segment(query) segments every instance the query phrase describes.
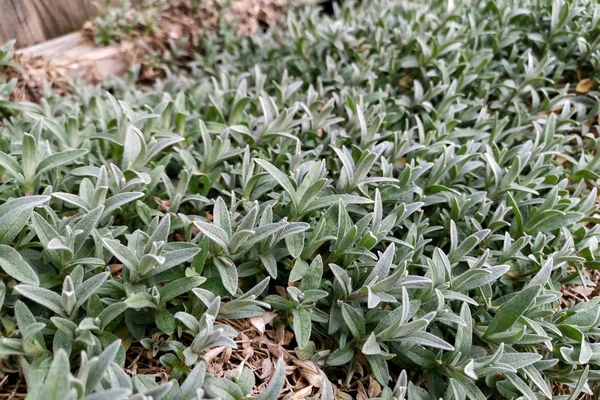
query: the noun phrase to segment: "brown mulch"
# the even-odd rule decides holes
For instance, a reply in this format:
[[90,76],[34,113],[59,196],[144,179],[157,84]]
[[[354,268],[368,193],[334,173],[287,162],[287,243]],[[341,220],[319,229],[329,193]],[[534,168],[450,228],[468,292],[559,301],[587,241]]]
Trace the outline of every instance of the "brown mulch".
[[44,57],[18,53],[14,55],[12,61],[19,65],[19,67],[6,66],[0,67],[0,74],[7,82],[13,79],[17,78],[17,84],[11,95],[11,99],[15,101],[31,101],[38,102],[45,96],[45,92],[47,88],[58,94],[66,94],[70,92],[70,86],[68,82],[68,74],[65,68],[58,67]]
[[[220,321],[233,327],[238,333],[236,340],[238,344],[238,349],[218,348],[208,351],[204,358],[208,361],[209,365],[207,372],[216,377],[221,377],[228,371],[237,368],[242,364],[250,368],[255,374],[257,383],[251,395],[260,394],[272,376],[277,359],[282,357],[286,365],[286,381],[283,392],[279,398],[283,400],[298,400],[312,397],[321,398],[321,389],[325,375],[319,365],[294,351],[295,342],[293,332],[285,328],[274,313],[268,312],[263,315],[245,320],[230,320]],[[340,382],[332,381],[337,399],[350,400],[365,400],[376,397],[381,393],[382,387],[368,374],[367,367],[368,362],[363,356],[357,356],[355,377],[349,388]]]
[[[286,364],[286,381],[280,399],[285,400],[299,400],[311,396],[320,396],[320,390],[323,381],[324,373],[314,362],[299,358],[292,349],[295,343],[293,339],[293,333],[285,329],[283,325],[276,323],[276,314],[268,312],[261,316],[243,320],[221,320],[217,322],[233,327],[239,333],[236,338],[237,348],[219,347],[211,349],[204,354],[203,359],[208,363],[207,372],[217,378],[224,377],[227,372],[246,366],[254,372],[256,383],[250,395],[256,395],[262,392],[274,373],[277,360],[282,357]],[[127,362],[124,370],[131,376],[139,374],[155,374],[160,383],[168,382],[170,370],[159,363],[160,354],[154,354],[152,350],[148,350],[136,344],[131,345],[127,352]],[[166,338],[158,333],[153,339],[157,343]]]
[[0,399],[14,400],[23,399],[27,396],[27,391],[25,379],[21,377],[17,368],[7,366],[2,359],[0,362],[0,370],[2,371],[3,375],[0,381]]
[[578,303],[587,302],[591,299],[600,295],[600,271],[589,269],[585,271],[589,274],[589,278],[596,286],[570,285],[566,285],[561,288],[562,295],[561,302],[564,307]]
[[286,382],[280,398],[285,400],[300,399],[310,396],[320,395],[320,390],[323,381],[324,373],[314,362],[299,358],[292,349],[294,345],[293,333],[285,329],[283,325],[274,323],[277,314],[269,313],[246,320],[232,320],[220,321],[231,326],[239,332],[236,341],[238,345],[238,349],[224,348],[217,348],[208,351],[204,358],[209,362],[207,372],[216,377],[222,377],[226,372],[244,365],[251,369],[254,373],[256,378],[256,385],[251,394],[255,395],[261,393],[270,380],[274,371],[277,360],[282,357],[286,364]]

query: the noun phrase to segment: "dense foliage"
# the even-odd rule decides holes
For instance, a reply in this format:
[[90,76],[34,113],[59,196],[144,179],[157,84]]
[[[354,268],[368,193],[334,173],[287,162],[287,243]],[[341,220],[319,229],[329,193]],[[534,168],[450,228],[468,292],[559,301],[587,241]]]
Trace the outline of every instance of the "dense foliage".
[[[4,371],[19,369],[27,381],[31,398],[243,399],[254,385],[253,372],[244,367],[218,379],[205,374],[204,352],[216,346],[236,346],[236,332],[221,320],[250,318],[271,308],[279,313],[276,322],[292,329],[297,352],[317,363],[327,376],[321,399],[333,399],[334,390],[341,395],[364,367],[383,386],[380,399],[574,399],[597,388],[600,375],[600,298],[577,304],[560,298],[564,285],[591,285],[590,270],[598,269],[597,184],[600,174],[597,77],[600,72],[600,6],[593,1],[377,1],[346,4],[331,17],[311,8],[293,11],[286,30],[276,29],[242,39],[221,26],[220,34],[205,33],[203,50],[185,73],[176,70],[152,87],[136,86],[136,72],[102,87],[74,85],[72,96],[49,95],[39,104],[10,102],[11,82],[0,87],[0,110],[5,116],[0,138],[2,175],[0,215],[1,323],[0,355]],[[173,381],[159,386],[151,375],[128,376],[123,370],[126,353],[116,340],[136,341],[157,350]],[[275,400],[285,381],[282,363],[260,398]]]

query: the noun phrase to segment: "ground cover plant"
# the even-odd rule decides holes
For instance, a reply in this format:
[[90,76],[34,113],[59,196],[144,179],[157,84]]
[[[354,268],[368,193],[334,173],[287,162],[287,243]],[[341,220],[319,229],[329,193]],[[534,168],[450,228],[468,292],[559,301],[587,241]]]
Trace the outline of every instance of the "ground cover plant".
[[[217,33],[202,32],[197,54],[181,69],[173,65],[152,86],[136,84],[139,70],[100,86],[73,85],[69,96],[48,92],[39,104],[11,101],[12,81],[0,85],[0,164],[2,171],[0,218],[1,318],[0,359],[4,382],[25,381],[31,399],[191,399],[362,398],[423,400],[580,398],[597,395],[600,375],[600,320],[597,183],[600,178],[598,75],[600,71],[600,6],[592,1],[392,1],[344,2],[330,17],[312,6],[293,9],[285,29],[269,29],[247,38],[236,34],[225,18]],[[267,342],[266,325],[279,335],[257,365],[242,327],[249,320]],[[215,350],[243,348],[237,367],[217,373],[210,368]],[[313,366],[312,378],[302,389],[289,382],[299,364]],[[153,366],[140,374],[128,367],[132,353]],[[0,65],[10,63],[8,44],[0,54]]]

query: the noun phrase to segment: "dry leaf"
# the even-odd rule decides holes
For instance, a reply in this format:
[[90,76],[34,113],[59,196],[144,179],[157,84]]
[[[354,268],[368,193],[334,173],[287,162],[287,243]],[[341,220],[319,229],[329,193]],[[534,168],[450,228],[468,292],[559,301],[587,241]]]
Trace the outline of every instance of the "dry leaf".
[[109,266],[111,274],[114,274],[121,271],[123,269],[124,265],[122,264],[113,264],[109,265]]
[[297,365],[300,369],[301,376],[309,382],[309,384],[315,387],[320,388],[322,385],[324,374],[323,372],[314,362],[297,359],[292,359],[293,363]]
[[299,400],[304,399],[310,396],[312,392],[313,388],[312,386],[308,386],[304,388],[295,392],[291,397],[288,398],[291,400]]
[[203,357],[206,362],[208,362],[222,353],[226,348],[225,346],[220,346],[222,347],[218,347],[208,350]]
[[162,212],[167,212],[171,204],[171,200],[163,200],[157,197],[154,197],[154,201],[157,203],[158,207],[157,209]]
[[373,377],[369,376],[369,387],[367,395],[368,394],[369,398],[373,398],[377,396],[382,392],[382,388],[381,386]]
[[577,83],[576,90],[579,93],[585,94],[589,92],[592,87],[594,83],[592,79],[586,78]]
[[358,391],[356,399],[359,400],[368,400],[369,398],[366,391],[364,386],[362,382],[358,382]]
[[266,325],[270,324],[277,315],[277,314],[271,312],[267,312],[264,314],[259,316],[253,317],[249,319],[251,325],[254,327],[262,334],[265,332]]
[[403,167],[405,165],[406,159],[405,157],[401,157],[400,159],[396,160],[395,165],[397,167]]
[[339,400],[353,400],[353,397],[350,395],[346,393],[340,392],[339,391],[336,395],[336,399]]
[[279,295],[285,299],[287,299],[287,292],[285,288],[281,286],[276,286],[275,289],[278,295]]
[[273,366],[272,362],[268,359],[263,359],[261,368],[261,372],[260,379],[264,380],[268,378],[272,375],[273,371]]

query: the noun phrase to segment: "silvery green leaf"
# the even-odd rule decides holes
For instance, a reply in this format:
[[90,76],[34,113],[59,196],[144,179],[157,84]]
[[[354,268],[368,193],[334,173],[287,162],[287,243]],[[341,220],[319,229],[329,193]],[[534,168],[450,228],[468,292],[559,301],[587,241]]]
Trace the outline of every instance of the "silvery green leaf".
[[148,398],[159,400],[164,398],[170,391],[172,387],[173,383],[168,381],[167,383],[163,383],[152,388],[146,390],[138,394],[145,396],[150,397]]
[[69,204],[87,211],[89,210],[90,206],[85,200],[78,196],[70,193],[54,192],[52,196]]
[[227,379],[217,379],[208,377],[205,382],[204,389],[207,395],[208,395],[212,398],[217,398],[223,400],[234,400],[243,398],[244,395],[240,388],[234,382]]
[[302,308],[296,308],[291,311],[293,322],[293,328],[298,348],[304,348],[309,342],[312,330],[311,314],[309,310]]
[[14,178],[18,178],[18,177],[23,175],[23,171],[21,167],[15,158],[5,153],[0,151],[0,166],[10,173]]
[[121,244],[119,241],[105,238],[102,241],[105,247],[128,269],[129,269],[134,276],[137,276],[138,272],[139,261],[134,253],[127,247]]
[[228,292],[232,295],[235,294],[238,288],[238,271],[236,265],[230,260],[224,257],[218,257],[214,259],[214,261],[216,267],[219,272],[223,285]]
[[465,239],[453,250],[449,253],[448,257],[450,262],[454,263],[460,260],[464,256],[474,249],[476,245],[489,235],[491,231],[489,229],[485,229],[480,231],[475,234],[471,235]]
[[454,379],[459,383],[466,394],[468,399],[473,400],[483,400],[488,399],[474,382],[468,377],[462,373],[455,373],[450,376]]
[[537,400],[537,396],[529,386],[517,375],[513,373],[506,373],[505,376],[521,394],[523,394],[524,398],[528,400]]
[[0,242],[3,244],[9,244],[18,234],[27,222],[31,214],[31,210],[44,204],[50,200],[50,196],[27,196],[9,200],[0,206]]
[[225,231],[227,238],[231,238],[232,234],[232,225],[230,217],[229,211],[222,197],[219,197],[215,202],[213,212],[213,224],[218,227]]
[[218,226],[208,223],[201,221],[195,221],[194,223],[202,233],[221,247],[228,253],[229,238],[226,231]]
[[[46,345],[41,330],[37,332],[33,332],[33,328],[36,323],[36,319],[26,304],[19,300],[15,302],[14,308],[15,316],[18,328],[23,334],[23,347],[25,350],[28,344],[32,344],[40,350],[46,350]],[[42,324],[42,329],[46,327]],[[27,335],[27,341],[25,338]]]
[[504,304],[491,320],[485,333],[485,337],[494,333],[506,331],[513,326],[516,322],[531,306],[534,302],[540,291],[540,286],[534,286],[521,291],[505,304]]
[[109,323],[125,311],[128,307],[127,303],[122,302],[118,302],[112,304],[108,306],[99,314],[97,318],[101,321],[100,326],[99,325],[100,330],[104,330]]
[[163,264],[165,260],[164,257],[151,254],[144,254],[139,261],[137,272],[143,277],[147,275],[148,273],[152,271],[157,267]]
[[336,204],[341,200],[345,205],[354,204],[369,204],[373,202],[370,199],[354,195],[344,194],[340,194],[338,195],[330,195],[317,198],[310,202],[309,204],[302,208],[302,213],[305,214],[315,210],[324,209]]
[[323,264],[322,260],[321,255],[317,255],[310,264],[306,273],[302,279],[299,287],[301,291],[304,291],[314,289],[319,289],[323,273]]
[[449,380],[448,386],[448,390],[446,393],[445,399],[460,400],[465,400],[466,398],[466,394],[464,390],[462,385],[457,381],[451,378]]
[[309,266],[307,262],[299,258],[297,258],[294,263],[294,265],[290,273],[288,282],[295,282],[302,279],[307,272],[309,268]]
[[85,281],[75,289],[75,296],[77,300],[75,307],[76,309],[83,305],[87,301],[91,295],[95,293],[98,288],[107,280],[109,276],[109,272],[103,272],[99,274],[94,276],[93,276]]
[[445,299],[452,300],[457,300],[474,306],[478,306],[479,304],[474,300],[472,298],[465,295],[464,294],[449,290],[443,290],[442,293],[443,294]]
[[125,300],[125,304],[130,308],[136,309],[151,308],[157,308],[157,305],[153,296],[148,293],[144,292],[138,292]]
[[460,317],[465,324],[463,325],[458,325],[457,328],[454,345],[455,349],[455,352],[460,353],[463,360],[469,358],[470,356],[472,344],[472,337],[473,325],[471,312],[468,304],[466,302],[462,304],[460,312]]
[[38,155],[37,140],[31,135],[25,133],[23,134],[22,151],[22,164],[24,177],[28,184],[31,184],[35,176],[38,163]]
[[172,137],[168,137],[160,139],[155,143],[150,148],[146,157],[146,160],[150,160],[157,156],[162,151],[168,147],[184,141],[186,139],[177,135]]
[[168,283],[164,286],[159,289],[160,297],[160,303],[161,305],[172,299],[188,292],[194,288],[199,286],[206,281],[206,278],[199,276],[192,276],[178,279]]
[[232,236],[229,242],[229,246],[231,253],[236,253],[237,249],[242,245],[250,238],[255,234],[255,231],[249,230],[237,230]]
[[199,325],[197,320],[192,316],[191,315],[184,312],[177,312],[174,316],[174,318],[178,320],[182,323],[190,330],[195,333],[197,333],[198,327]]
[[254,373],[249,367],[243,367],[240,372],[239,368],[234,372],[233,372],[231,376],[235,381],[236,384],[241,388],[242,392],[246,394],[250,393],[256,384]]
[[338,366],[346,364],[354,358],[354,349],[350,346],[345,346],[347,347],[338,348],[333,351],[329,355],[327,359],[327,365],[334,366]]
[[584,217],[584,213],[574,212],[563,212],[559,210],[547,210],[546,212],[542,212],[539,220],[534,220],[533,218],[528,222],[524,228],[526,232],[533,234],[539,232],[548,232],[572,225],[580,221]]
[[36,172],[36,178],[42,174],[59,166],[71,163],[76,160],[88,153],[88,149],[77,149],[73,150],[69,150],[65,151],[45,157],[42,161],[38,164]]
[[164,261],[161,265],[156,266],[152,272],[152,275],[156,275],[177,266],[189,261],[197,255],[201,251],[199,247],[194,246],[192,247],[179,249],[163,253],[162,254]]
[[82,247],[86,240],[90,235],[93,229],[95,229],[98,222],[104,210],[103,205],[92,210],[83,217],[74,227],[74,231],[81,230],[82,232],[76,239],[73,245],[73,251],[77,254]]
[[70,386],[70,366],[68,357],[65,351],[61,349],[59,349],[54,356],[49,372],[44,381],[43,390],[43,397],[49,399],[66,399]]
[[452,290],[457,291],[464,291],[471,290],[496,281],[510,269],[510,266],[506,265],[500,265],[496,266],[493,266],[481,269],[472,269],[465,272],[453,280]]
[[153,243],[164,242],[162,243],[167,243],[171,229],[171,218],[170,214],[166,214],[162,219],[158,225],[154,230],[144,249],[144,254],[150,252]]
[[440,349],[449,351],[453,351],[455,348],[444,340],[430,333],[422,331],[418,331],[413,333],[409,336],[403,339],[402,339],[405,343],[416,344]]
[[375,334],[372,331],[371,333],[365,342],[362,347],[362,353],[366,355],[377,355],[381,354],[382,351],[377,341]]
[[63,318],[57,317],[51,317],[51,320],[54,325],[59,329],[66,333],[71,339],[75,339],[75,333],[78,328],[76,324],[69,320]]
[[128,127],[125,137],[125,140],[123,148],[122,168],[127,169],[131,167],[134,162],[141,156],[144,157],[145,155],[145,141],[143,135],[140,130],[133,126]]
[[118,400],[127,399],[131,393],[129,389],[125,388],[112,388],[109,389],[90,394],[83,397],[83,400],[103,400],[107,399]]
[[0,281],[0,309],[4,304],[5,299],[6,295],[6,286],[3,281]]
[[536,275],[532,279],[528,281],[524,288],[540,285],[542,286],[546,285],[554,268],[554,259],[550,258],[545,262],[544,262],[542,266]]
[[304,246],[304,242],[305,236],[303,231],[298,233],[292,234],[285,237],[285,241],[286,247],[290,254],[293,259],[297,259],[301,254],[303,250]]
[[121,193],[114,195],[107,199],[104,203],[105,208],[101,218],[102,219],[112,214],[112,212],[125,205],[144,196],[143,192],[127,192],[125,193]]
[[85,390],[86,394],[93,392],[101,381],[101,379],[113,361],[121,345],[121,340],[114,342],[103,351],[97,358],[93,358],[85,367],[88,368],[87,377],[85,384]]
[[37,274],[33,269],[16,250],[9,246],[0,244],[0,266],[3,271],[13,278],[21,282],[35,286],[39,286],[39,280]]
[[297,207],[296,190],[290,181],[290,179],[277,168],[268,161],[255,158],[254,161],[262,167],[287,193],[292,203]]
[[263,240],[284,230],[289,224],[287,221],[280,221],[282,222],[273,223],[262,225],[262,224],[254,229],[254,234],[241,246],[240,246],[238,251],[245,250],[250,248],[262,240]]
[[347,327],[352,334],[356,338],[360,338],[364,337],[366,328],[365,323],[364,317],[354,308],[348,304],[344,303],[342,306],[342,315]]
[[515,368],[519,370],[533,364],[542,359],[541,355],[534,353],[507,353],[505,352],[500,358],[498,362],[510,365]]
[[294,303],[291,301],[280,296],[276,295],[268,295],[270,296],[266,296],[264,300],[274,308],[287,311],[291,311],[294,307]]
[[527,376],[546,398],[552,399],[552,392],[548,383],[544,379],[541,374],[535,366],[529,366],[522,369]]
[[388,366],[387,362],[382,355],[366,355],[367,361],[368,361],[375,379],[382,385],[386,385],[390,378]]
[[40,241],[42,245],[47,246],[50,241],[54,238],[58,237],[59,235],[55,228],[49,223],[39,214],[35,211],[32,216],[32,224]]
[[392,242],[386,249],[377,262],[365,280],[365,284],[372,283],[376,283],[372,281],[378,282],[387,278],[392,264],[395,252],[395,244]]
[[474,370],[474,362],[472,358],[465,366],[463,370],[463,371],[465,374],[467,376],[476,381],[478,378]]
[[15,291],[33,301],[51,310],[62,317],[67,317],[61,304],[61,296],[54,292],[44,288],[23,284],[15,286]]
[[185,380],[179,389],[177,394],[173,400],[186,400],[194,398],[197,390],[202,388],[204,384],[206,373],[206,365],[203,361],[194,367]]
[[272,254],[262,255],[262,253],[259,257],[265,269],[271,278],[276,279],[277,277],[277,261],[273,255]]

